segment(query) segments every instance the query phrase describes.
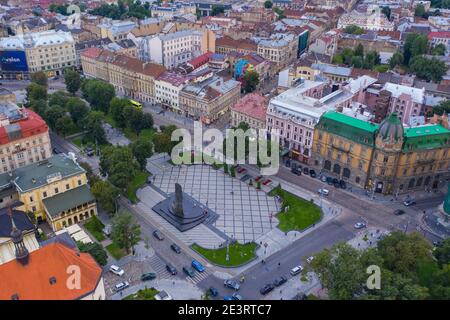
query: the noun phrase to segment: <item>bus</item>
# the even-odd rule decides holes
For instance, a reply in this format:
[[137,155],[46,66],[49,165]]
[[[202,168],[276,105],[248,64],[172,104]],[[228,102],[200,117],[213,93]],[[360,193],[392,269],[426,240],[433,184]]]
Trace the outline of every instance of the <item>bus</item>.
[[135,108],[140,109],[142,108],[142,104],[134,100],[130,99],[129,101]]

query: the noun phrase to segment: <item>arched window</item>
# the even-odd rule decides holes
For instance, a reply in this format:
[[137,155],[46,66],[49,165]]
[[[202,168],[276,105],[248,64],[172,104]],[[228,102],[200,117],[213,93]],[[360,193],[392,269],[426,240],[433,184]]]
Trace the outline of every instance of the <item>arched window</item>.
[[335,164],[333,167],[333,172],[337,174],[340,174],[341,170],[341,166],[339,164]]
[[350,169],[346,168],[344,168],[343,171],[343,177],[348,178],[350,178],[351,173]]
[[416,187],[417,187],[421,186],[423,181],[423,177],[421,177],[417,180]]
[[358,175],[355,179],[355,182],[359,184],[360,182],[360,178]]
[[327,160],[326,160],[324,164],[324,169],[327,170],[331,170],[331,161]]
[[413,178],[409,181],[408,188],[409,189],[410,189],[414,187],[415,183],[415,179]]

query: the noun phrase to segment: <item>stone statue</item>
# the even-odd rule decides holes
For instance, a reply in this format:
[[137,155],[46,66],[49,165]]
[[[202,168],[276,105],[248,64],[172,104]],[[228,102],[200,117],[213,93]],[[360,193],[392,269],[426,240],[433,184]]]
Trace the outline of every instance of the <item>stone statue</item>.
[[180,184],[176,183],[175,186],[175,197],[172,206],[172,212],[177,216],[181,218],[184,218],[183,203],[183,195],[182,188]]

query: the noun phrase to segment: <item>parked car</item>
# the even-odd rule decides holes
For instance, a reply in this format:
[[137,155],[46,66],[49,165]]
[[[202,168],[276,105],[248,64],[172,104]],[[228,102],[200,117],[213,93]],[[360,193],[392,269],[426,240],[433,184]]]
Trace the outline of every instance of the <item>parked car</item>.
[[324,175],[323,174],[320,178],[321,181],[323,182],[327,182],[327,177]]
[[238,173],[242,174],[243,173],[247,171],[247,169],[241,167],[238,171]]
[[255,178],[255,182],[257,182],[261,180],[262,178],[263,180],[263,176],[261,175]]
[[177,269],[173,266],[171,264],[167,264],[166,266],[166,270],[172,275],[176,275],[177,273]]
[[251,179],[252,177],[251,175],[247,174],[246,174],[239,179],[244,182],[247,180]]
[[270,284],[267,284],[263,287],[260,289],[260,293],[263,295],[265,295],[272,291],[275,287],[273,284],[269,283]]
[[309,174],[309,169],[306,167],[303,168],[303,173],[307,175]]
[[416,202],[414,200],[410,199],[406,200],[403,202],[404,205],[408,207],[411,206],[416,205]]
[[333,185],[333,178],[331,177],[326,177],[326,180],[327,184],[332,185]]
[[240,284],[236,281],[231,279],[228,279],[224,280],[224,286],[232,289],[236,290],[236,291],[240,289]]
[[90,156],[88,157],[94,156],[94,152],[93,148],[89,147],[87,147],[83,150],[85,150],[86,155]]
[[315,178],[317,176],[315,170],[311,169],[309,171],[309,175],[313,178]]
[[394,211],[394,215],[401,215],[405,214],[405,211],[400,209],[398,209]]
[[329,194],[329,190],[324,188],[320,188],[318,191],[319,194],[321,195],[328,196]]
[[156,273],[150,272],[149,273],[145,273],[141,275],[141,281],[147,281],[152,280],[156,278]]
[[308,261],[306,262],[310,264],[314,259],[314,256],[309,256],[311,257],[308,257],[306,261]]
[[357,222],[354,226],[355,229],[361,229],[366,227],[366,224],[363,222]]
[[278,287],[287,282],[287,278],[283,276],[279,276],[281,277],[276,278],[273,283],[275,287]]
[[191,277],[191,278],[195,276],[195,274],[194,270],[190,267],[184,266],[183,269],[184,273],[190,277]]
[[191,262],[193,268],[199,272],[203,272],[205,271],[205,267],[199,262],[197,260],[193,260],[192,263]]
[[290,272],[291,275],[294,276],[302,272],[303,271],[303,267],[299,265],[300,266],[297,266],[291,269]]
[[216,297],[218,294],[218,290],[214,287],[210,287],[209,290],[209,294],[210,292],[211,296]]
[[154,230],[153,232],[153,236],[157,239],[161,241],[164,240],[164,235],[158,230]]
[[272,183],[272,180],[270,179],[266,179],[268,180],[265,180],[262,184],[266,186]]
[[127,288],[128,286],[129,288],[129,283],[128,281],[125,281],[121,282],[115,285],[115,288],[114,288],[116,292],[119,292]]
[[181,253],[181,249],[177,244],[173,243],[170,247],[175,253],[179,254]]
[[170,295],[170,294],[163,290],[164,291],[160,291],[157,295],[156,293],[155,298],[157,300],[173,300],[173,299]]
[[124,270],[119,267],[115,265],[111,265],[109,269],[109,271],[119,276],[122,276],[124,274]]
[[340,187],[339,180],[337,178],[333,178],[332,182],[333,182],[334,187],[339,188]]
[[300,176],[301,174],[301,170],[300,170],[296,168],[292,168],[291,171],[292,173]]
[[237,293],[233,293],[232,296],[233,300],[243,300],[242,296]]
[[339,183],[339,184],[342,189],[346,189],[346,182],[344,180],[340,180]]

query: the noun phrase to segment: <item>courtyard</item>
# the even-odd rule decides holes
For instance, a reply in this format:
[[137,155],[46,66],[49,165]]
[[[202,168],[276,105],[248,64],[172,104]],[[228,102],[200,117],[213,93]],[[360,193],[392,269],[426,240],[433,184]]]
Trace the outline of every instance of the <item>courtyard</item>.
[[212,224],[216,229],[226,234],[229,238],[234,239],[241,243],[253,242],[276,227],[278,222],[275,216],[279,210],[275,199],[264,192],[237,179],[225,174],[220,170],[215,170],[209,165],[192,165],[190,166],[168,166],[154,175],[153,185],[164,193],[169,194],[174,192],[175,183],[179,183],[185,192],[216,213],[220,217]]

